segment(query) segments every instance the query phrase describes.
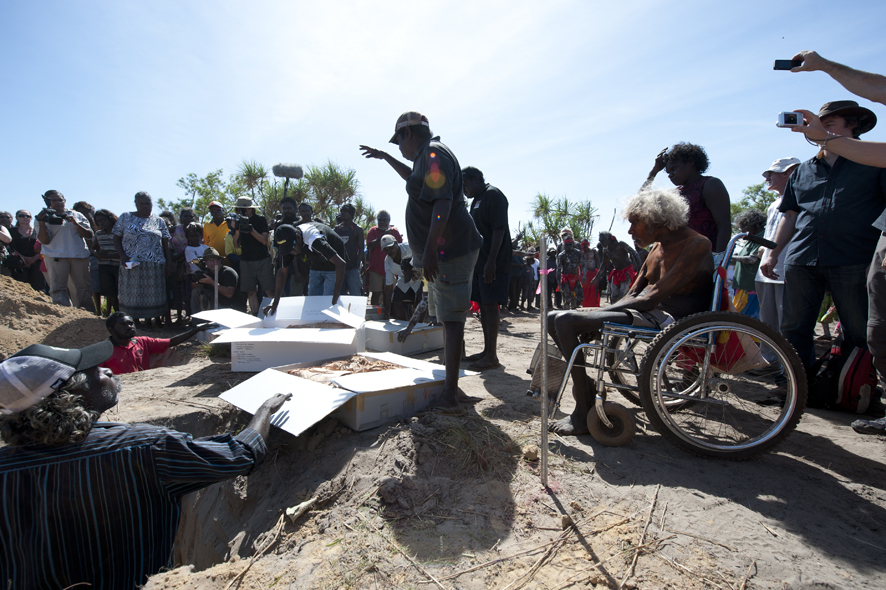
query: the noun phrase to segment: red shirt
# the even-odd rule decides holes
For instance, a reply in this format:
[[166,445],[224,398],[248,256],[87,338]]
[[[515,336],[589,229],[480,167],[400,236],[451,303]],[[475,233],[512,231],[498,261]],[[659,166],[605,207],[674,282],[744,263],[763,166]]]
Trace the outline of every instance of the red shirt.
[[115,375],[141,371],[150,369],[150,355],[164,353],[170,346],[170,339],[158,339],[146,337],[135,337],[125,346],[115,345],[112,356],[104,363],[99,366],[111,369]]
[[[368,250],[368,270],[383,275],[385,274],[384,262],[387,255],[379,244],[376,248]],[[373,226],[368,232],[365,239],[368,242],[380,239],[383,233],[378,226]],[[395,238],[398,243],[402,243],[402,238],[397,229],[393,226],[389,226],[389,233]]]

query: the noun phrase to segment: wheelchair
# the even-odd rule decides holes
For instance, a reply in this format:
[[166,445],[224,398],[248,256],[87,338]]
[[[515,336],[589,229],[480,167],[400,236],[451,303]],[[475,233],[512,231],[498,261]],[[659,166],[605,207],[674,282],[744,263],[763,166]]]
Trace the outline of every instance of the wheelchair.
[[780,333],[755,318],[728,311],[720,311],[726,270],[738,238],[773,249],[776,244],[749,234],[738,234],[731,239],[725,254],[713,277],[714,287],[710,310],[682,318],[660,330],[606,322],[593,341],[583,341],[565,362],[557,352],[548,355],[548,388],[541,395],[540,344],[529,370],[533,377],[529,395],[546,400],[555,410],[565,390],[573,367],[584,367],[596,384],[595,403],[587,417],[587,426],[594,439],[607,446],[622,446],[632,439],[635,428],[633,417],[626,407],[606,399],[609,392],[616,391],[631,403],[642,407],[651,425],[666,439],[683,450],[704,457],[737,460],[747,460],[774,447],[796,427],[806,406],[806,373],[795,350]]

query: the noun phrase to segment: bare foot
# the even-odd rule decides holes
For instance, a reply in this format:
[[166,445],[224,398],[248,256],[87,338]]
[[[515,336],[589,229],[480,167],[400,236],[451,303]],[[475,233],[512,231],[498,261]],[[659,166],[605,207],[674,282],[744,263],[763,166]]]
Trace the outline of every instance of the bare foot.
[[455,393],[444,391],[438,399],[429,404],[429,407],[434,408],[457,409],[461,407]]
[[502,365],[501,364],[495,355],[491,357],[487,356],[481,358],[470,364],[468,368],[475,371],[481,371],[496,368]]
[[484,357],[485,353],[485,351],[480,351],[482,352],[476,353],[471,355],[463,356],[462,360],[468,362],[472,362],[477,361]]
[[572,415],[548,425],[548,430],[562,436],[570,436],[586,434],[589,432],[585,420],[578,420]]

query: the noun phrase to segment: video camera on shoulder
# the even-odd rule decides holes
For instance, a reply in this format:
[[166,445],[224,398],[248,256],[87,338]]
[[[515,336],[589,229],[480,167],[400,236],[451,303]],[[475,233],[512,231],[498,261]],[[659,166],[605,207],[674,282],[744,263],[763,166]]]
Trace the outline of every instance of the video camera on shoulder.
[[58,212],[51,207],[44,207],[38,215],[38,219],[43,221],[48,224],[53,225],[61,225],[65,222],[65,218],[64,214]]
[[232,229],[238,229],[243,233],[252,233],[253,227],[247,216],[242,215],[232,212],[225,217]]

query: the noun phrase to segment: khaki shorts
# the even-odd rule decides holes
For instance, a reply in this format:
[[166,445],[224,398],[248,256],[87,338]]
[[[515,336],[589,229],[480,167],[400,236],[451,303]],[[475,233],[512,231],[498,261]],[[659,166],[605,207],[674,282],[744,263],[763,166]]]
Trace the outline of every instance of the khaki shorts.
[[632,315],[632,325],[640,327],[662,329],[674,322],[674,318],[669,314],[659,309],[654,309],[648,312],[643,312],[631,309],[624,310]]
[[368,271],[369,283],[369,292],[380,292],[384,291],[385,281],[385,275],[377,273],[373,271]]
[[270,256],[260,260],[254,261],[246,261],[241,259],[240,264],[240,290],[247,293],[255,291],[259,291],[263,295],[267,293],[273,293],[275,289],[274,278],[272,267],[272,262]]
[[443,322],[464,322],[470,311],[472,280],[475,264],[479,253],[479,249],[465,255],[446,261],[439,261],[439,271],[435,280],[429,284],[429,292],[433,293],[434,304],[437,320]]

